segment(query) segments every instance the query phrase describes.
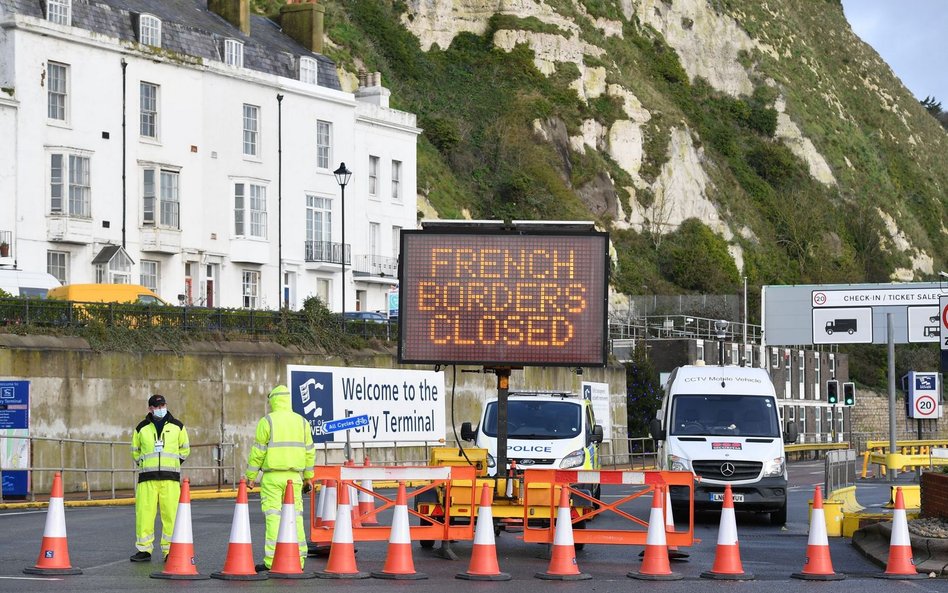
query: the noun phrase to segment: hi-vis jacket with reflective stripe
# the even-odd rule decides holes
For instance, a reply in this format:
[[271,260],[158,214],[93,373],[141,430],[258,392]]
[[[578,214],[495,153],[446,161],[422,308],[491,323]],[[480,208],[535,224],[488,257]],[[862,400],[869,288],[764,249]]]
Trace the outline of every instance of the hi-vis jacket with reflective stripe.
[[306,419],[293,411],[289,390],[282,386],[270,392],[269,403],[272,411],[258,422],[255,435],[255,440],[248,457],[247,479],[253,481],[260,471],[292,471],[301,472],[304,479],[311,479],[314,475],[315,451],[310,425]]
[[[131,449],[132,456],[140,468],[138,482],[153,480],[180,480],[180,463],[190,455],[189,439],[184,424],[169,413],[164,417],[160,439],[151,413],[136,427],[133,435]],[[160,440],[161,446],[156,446]]]

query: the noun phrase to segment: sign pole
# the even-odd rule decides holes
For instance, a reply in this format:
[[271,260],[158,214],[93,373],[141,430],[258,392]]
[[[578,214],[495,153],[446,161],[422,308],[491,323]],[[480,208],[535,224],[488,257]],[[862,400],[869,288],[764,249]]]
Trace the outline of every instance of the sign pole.
[[497,430],[497,443],[495,476],[498,480],[497,484],[501,478],[507,479],[507,451],[508,429],[507,417],[508,407],[509,383],[511,371],[510,367],[498,367],[494,369],[497,378],[498,407]]
[[[889,454],[892,460],[897,453],[896,414],[895,410],[896,398],[895,355],[895,349],[893,313],[886,313],[887,333],[888,355],[888,384],[889,406]],[[891,482],[895,480],[898,471],[893,463],[887,463],[888,468],[887,477],[887,481]]]

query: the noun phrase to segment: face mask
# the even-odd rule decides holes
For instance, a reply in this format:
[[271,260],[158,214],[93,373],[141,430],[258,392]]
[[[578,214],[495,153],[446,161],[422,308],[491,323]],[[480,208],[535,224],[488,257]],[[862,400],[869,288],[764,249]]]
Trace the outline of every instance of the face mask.
[[167,409],[165,408],[157,408],[159,409],[155,409],[152,413],[156,418],[160,419],[164,417],[167,413]]

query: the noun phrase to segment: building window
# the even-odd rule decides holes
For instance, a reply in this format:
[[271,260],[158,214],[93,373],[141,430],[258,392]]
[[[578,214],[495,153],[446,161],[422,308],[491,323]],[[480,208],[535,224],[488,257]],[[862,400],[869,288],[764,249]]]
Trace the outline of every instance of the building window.
[[370,196],[378,196],[378,179],[379,157],[373,156],[369,156],[369,168],[368,181],[369,183],[368,192]]
[[314,59],[306,57],[301,57],[299,64],[299,78],[302,82],[315,85],[317,82],[317,63]]
[[141,260],[140,284],[156,293],[160,292],[158,289],[160,282],[160,262],[153,260]]
[[696,361],[705,361],[705,344],[704,340],[696,340]]
[[66,122],[67,118],[68,65],[54,62],[47,62],[48,119]]
[[142,170],[143,188],[143,212],[142,223],[146,226],[156,225],[163,228],[180,229],[179,175],[178,171],[148,167]]
[[50,157],[50,212],[54,214],[85,218],[91,217],[90,158],[76,154],[60,153],[52,153]]
[[139,40],[141,44],[157,47],[161,47],[161,20],[152,15],[142,14],[139,20]]
[[47,20],[53,23],[67,26],[71,24],[71,0],[47,0]]
[[158,109],[158,85],[146,82],[140,82],[140,135],[148,138],[157,139]]
[[224,50],[225,64],[239,68],[243,68],[243,51],[244,47],[242,42],[234,39],[226,39],[224,42]]
[[331,217],[332,199],[311,195],[306,195],[306,226],[305,230],[306,236],[305,256],[307,261],[333,261],[331,254]]
[[317,167],[321,169],[329,169],[331,161],[331,123],[324,121],[317,121]]
[[246,156],[258,156],[258,150],[259,114],[259,107],[251,105],[243,104],[243,154]]
[[127,284],[131,284],[131,260],[126,256],[115,255],[108,263],[100,263],[95,265],[96,283]]
[[392,226],[392,251],[393,257],[397,260],[400,255],[400,235],[403,227],[396,226]]
[[392,199],[396,201],[401,201],[401,173],[402,165],[401,161],[393,160],[392,163],[392,170],[391,174],[392,180]]
[[258,307],[259,303],[260,272],[253,270],[242,270],[242,307],[253,309]]
[[68,284],[69,253],[61,251],[47,251],[47,272],[56,278],[61,284]]
[[260,185],[240,183],[235,183],[235,234],[239,237],[253,237],[267,239],[267,220],[266,187]]
[[373,265],[378,263],[380,236],[381,225],[378,223],[370,223],[369,228],[369,247]]

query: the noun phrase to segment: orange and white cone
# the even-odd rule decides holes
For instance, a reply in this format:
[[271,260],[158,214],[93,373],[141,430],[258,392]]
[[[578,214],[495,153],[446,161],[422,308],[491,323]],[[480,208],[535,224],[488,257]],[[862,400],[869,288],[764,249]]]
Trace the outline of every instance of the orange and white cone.
[[536,573],[534,577],[546,580],[554,580],[573,581],[590,579],[591,575],[579,571],[576,559],[571,517],[569,491],[564,485],[561,489],[561,494],[555,524],[555,529],[550,562],[546,573]]
[[[319,529],[324,527],[324,517],[329,506],[326,501],[329,499],[329,481],[324,480],[320,482],[320,486],[318,490],[317,500],[315,505],[313,527],[315,529]],[[330,545],[320,545],[316,543],[310,543],[308,546],[308,557],[324,557],[329,555]],[[335,489],[333,489],[332,500],[331,506],[335,507]],[[333,507],[332,521],[334,524],[335,511]]]
[[840,580],[845,579],[845,575],[834,572],[831,559],[824,513],[821,486],[815,486],[813,505],[810,518],[810,525],[806,558],[802,572],[790,574],[792,578],[823,581]]
[[371,572],[371,576],[375,578],[401,580],[416,580],[429,578],[426,574],[416,572],[413,563],[406,488],[404,482],[400,481],[398,487],[385,563],[382,571]]
[[511,579],[511,574],[500,572],[497,558],[492,511],[492,490],[490,485],[485,483],[482,489],[482,493],[475,526],[475,532],[470,562],[468,572],[456,574],[456,578],[465,580],[486,581],[505,581]]
[[668,550],[665,529],[666,531],[663,509],[665,499],[664,488],[656,485],[653,495],[653,500],[650,513],[644,557],[639,571],[626,573],[628,577],[637,579],[662,581],[683,579],[681,574],[671,572],[670,568]]
[[711,570],[701,573],[702,578],[722,580],[755,580],[755,575],[744,572],[740,556],[735,514],[733,503],[733,497],[730,484],[725,485],[723,504],[721,514],[715,559]]
[[269,578],[265,572],[256,573],[252,548],[246,480],[242,478],[239,483],[227,554],[222,571],[212,573],[210,577],[225,580],[263,580]]
[[327,480],[326,493],[322,511],[322,517],[320,527],[326,529],[333,529],[335,525],[338,510],[337,493],[338,492],[335,480]]
[[[665,523],[665,528],[666,534],[675,532],[675,523],[674,519],[670,493],[670,487],[666,492],[665,515],[664,513]],[[686,560],[691,556],[687,553],[679,550],[677,546],[671,545],[667,545],[669,560]],[[639,557],[644,557],[644,549],[639,555]]]
[[153,578],[180,580],[197,580],[207,579],[211,577],[198,573],[195,561],[191,516],[190,492],[189,479],[185,478],[182,483],[169,552],[163,570],[149,575]]
[[57,576],[82,574],[81,569],[72,567],[70,563],[64,514],[64,499],[61,472],[56,472],[54,476],[46,518],[40,552],[35,566],[26,568],[22,571],[27,574]]
[[307,579],[316,577],[313,573],[304,573],[302,569],[304,560],[297,527],[297,513],[295,503],[293,480],[287,480],[281,511],[277,540],[269,573],[269,578],[288,579]]
[[348,487],[344,484],[338,489],[339,501],[336,513],[335,523],[329,556],[325,570],[314,573],[316,577],[327,579],[360,579],[370,577],[369,573],[358,571],[356,563],[351,518],[351,508]]
[[321,481],[317,496],[317,500],[315,510],[315,516],[314,527],[319,529],[322,525],[323,517],[325,506],[327,486],[325,481]]
[[917,573],[912,554],[911,541],[908,528],[902,488],[898,487],[896,491],[896,501],[893,515],[889,551],[885,573],[874,575],[878,578],[893,579],[916,579],[927,578],[927,575]]
[[[361,480],[360,484],[364,490],[359,492],[358,501],[359,512],[361,516],[361,521],[363,526],[377,526],[380,524],[376,516],[375,499],[373,487],[371,479]],[[364,467],[370,467],[370,460],[368,456],[364,456]]]

